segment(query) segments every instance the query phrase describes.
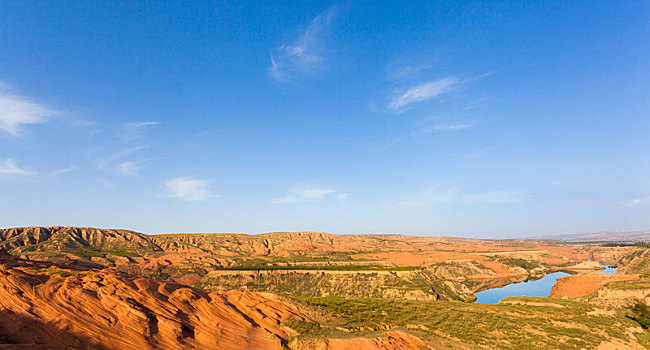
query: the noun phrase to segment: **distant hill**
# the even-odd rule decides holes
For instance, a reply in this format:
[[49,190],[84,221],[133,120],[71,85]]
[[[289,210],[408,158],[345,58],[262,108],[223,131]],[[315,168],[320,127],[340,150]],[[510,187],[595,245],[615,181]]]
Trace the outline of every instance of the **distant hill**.
[[650,241],[650,231],[635,231],[631,232],[602,232],[596,233],[574,234],[547,236],[533,237],[539,239],[549,239],[570,242],[631,242]]

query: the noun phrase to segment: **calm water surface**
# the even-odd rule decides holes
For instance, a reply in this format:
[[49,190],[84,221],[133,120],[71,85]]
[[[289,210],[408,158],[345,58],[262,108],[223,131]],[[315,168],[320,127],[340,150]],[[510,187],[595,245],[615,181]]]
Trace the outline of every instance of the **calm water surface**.
[[477,298],[476,302],[479,303],[495,304],[502,299],[509,296],[525,296],[548,297],[552,287],[558,278],[569,276],[570,274],[562,272],[558,272],[549,274],[538,280],[510,284],[500,288],[495,288],[476,293]]
[[[548,297],[553,286],[558,278],[570,276],[570,274],[562,272],[557,272],[555,273],[549,274],[538,280],[510,284],[500,288],[495,288],[476,293],[477,298],[476,303],[496,304],[502,299],[509,296],[525,296]],[[605,269],[601,271],[603,273],[614,274],[618,268],[601,264]]]
[[601,263],[599,263],[601,266],[605,268],[605,269],[600,272],[608,274],[613,274],[616,272],[617,268],[618,267],[604,265]]

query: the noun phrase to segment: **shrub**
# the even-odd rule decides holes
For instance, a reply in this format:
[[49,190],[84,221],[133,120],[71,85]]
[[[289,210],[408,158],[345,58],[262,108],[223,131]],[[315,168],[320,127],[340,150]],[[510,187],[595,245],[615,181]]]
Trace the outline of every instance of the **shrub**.
[[639,302],[633,306],[629,312],[628,311],[627,317],[635,321],[640,324],[642,328],[646,329],[650,329],[650,310],[646,304]]

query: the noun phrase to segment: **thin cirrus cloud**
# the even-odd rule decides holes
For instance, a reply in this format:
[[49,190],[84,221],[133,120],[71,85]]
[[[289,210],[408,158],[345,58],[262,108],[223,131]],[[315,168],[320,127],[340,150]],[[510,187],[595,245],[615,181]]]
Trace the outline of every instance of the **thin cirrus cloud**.
[[517,203],[523,201],[526,195],[530,193],[527,191],[511,191],[507,190],[505,191],[490,191],[473,193],[467,194],[463,196],[463,200],[470,203],[497,204],[502,204]]
[[103,158],[98,159],[96,162],[96,166],[98,170],[107,172],[116,170],[124,175],[130,175],[134,171],[140,168],[144,161],[138,161],[122,160],[141,150],[148,148],[150,147],[147,145],[140,145],[119,151]]
[[452,131],[456,131],[471,128],[477,124],[473,122],[460,122],[458,123],[449,123],[437,124],[427,127],[422,130],[423,133],[438,132]]
[[444,78],[427,82],[416,85],[408,89],[404,92],[394,97],[388,106],[389,109],[394,110],[402,110],[415,103],[429,100],[435,98],[452,90],[459,82],[458,78],[449,77]]
[[397,69],[393,70],[393,72],[389,74],[389,78],[393,79],[398,81],[407,78],[415,76],[420,73],[427,70],[431,69],[435,65],[431,63],[422,63],[415,65],[410,65],[402,66]]
[[417,199],[399,201],[394,204],[389,206],[395,208],[412,208],[421,207],[431,203],[448,202],[457,201],[460,197],[460,187],[453,187],[445,189],[441,189],[439,186],[434,186],[424,191],[424,196]]
[[321,69],[326,59],[328,49],[326,44],[327,38],[330,34],[333,21],[339,16],[342,8],[338,5],[333,5],[313,18],[306,30],[291,43],[284,43],[278,47],[271,53],[270,58],[271,64],[269,68],[269,74],[272,78],[281,83],[295,83],[297,78],[302,75],[308,74],[312,74]]
[[346,202],[349,196],[349,194],[347,193],[339,193],[336,195],[336,199],[340,202]]
[[200,201],[219,197],[211,193],[209,189],[209,181],[185,177],[180,177],[167,180],[164,185],[165,189],[165,197],[184,199],[186,201]]
[[139,129],[146,126],[152,126],[157,125],[160,123],[156,121],[143,121],[141,122],[128,122],[124,124],[124,128],[129,129]]
[[125,161],[120,163],[118,167],[119,171],[122,175],[131,176],[136,176],[138,172],[148,160],[132,161],[128,160],[130,161]]
[[140,138],[142,136],[143,128],[151,126],[155,126],[160,123],[156,121],[143,121],[141,122],[130,122],[123,124],[122,129],[119,135],[120,138],[124,140],[132,140]]
[[636,198],[628,200],[623,203],[624,206],[629,207],[635,207],[640,205],[645,204],[650,202],[650,197],[646,197],[648,198]]
[[[150,145],[138,145],[112,154],[97,160],[97,169],[104,171],[115,171],[126,176],[135,176],[140,169],[151,159],[144,159],[136,160],[130,159],[134,153],[150,147]],[[137,141],[142,138],[143,129],[147,127],[158,125],[158,121],[142,121],[140,122],[132,122],[124,123],[121,127],[118,134],[118,138],[126,142]]]
[[29,176],[33,175],[33,173],[18,167],[14,159],[7,159],[3,162],[0,162],[0,175],[4,175],[25,176]]
[[71,172],[77,169],[77,166],[69,166],[69,167],[58,169],[50,173],[50,176],[54,177],[59,176],[70,173]]
[[488,191],[468,192],[464,192],[458,186],[445,189],[437,186],[428,189],[424,192],[424,196],[417,199],[396,202],[396,204],[389,206],[395,208],[407,208],[420,207],[437,203],[446,203],[484,205],[507,204],[518,203],[524,201],[529,194],[529,191],[513,190]]
[[19,136],[24,125],[43,124],[56,112],[40,104],[34,102],[24,97],[10,94],[0,90],[0,130],[14,136]]
[[315,203],[320,202],[329,197],[333,197],[340,202],[345,202],[350,194],[341,192],[339,190],[330,188],[318,188],[306,187],[301,185],[297,185],[289,189],[289,194],[284,197],[273,200],[273,204],[286,204],[306,202],[309,203]]
[[459,196],[461,189],[457,186],[449,188],[442,190],[439,186],[435,186],[426,190],[425,193],[428,200],[438,202],[448,202],[457,199]]

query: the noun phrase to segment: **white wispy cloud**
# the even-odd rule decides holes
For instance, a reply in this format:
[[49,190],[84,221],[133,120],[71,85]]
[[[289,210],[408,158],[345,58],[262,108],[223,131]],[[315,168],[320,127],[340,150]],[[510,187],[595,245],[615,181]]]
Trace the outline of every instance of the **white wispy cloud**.
[[69,166],[69,167],[58,169],[51,172],[50,175],[51,176],[53,177],[58,176],[69,173],[77,169],[77,166]]
[[432,62],[428,62],[421,63],[412,65],[407,65],[401,66],[396,69],[393,69],[389,75],[389,79],[398,81],[406,78],[410,78],[416,76],[420,73],[430,69],[435,66]]
[[12,135],[16,136],[20,135],[22,126],[33,124],[41,124],[46,122],[55,112],[49,108],[21,96],[10,94],[2,90],[2,86],[0,86],[0,130]]
[[392,137],[394,138],[390,138],[386,140],[385,139],[385,144],[388,145],[394,145],[402,141],[401,138],[397,137]]
[[97,122],[93,120],[83,119],[69,119],[68,122],[70,126],[80,128],[87,128],[92,127],[97,125]]
[[623,205],[628,207],[632,207],[637,206],[643,203],[642,199],[638,198],[636,198],[624,202]]
[[488,147],[485,147],[476,151],[471,152],[467,153],[461,155],[462,158],[472,160],[480,158],[484,156],[494,149],[493,145]]
[[428,200],[436,202],[448,202],[457,199],[461,190],[460,187],[453,187],[446,189],[442,189],[438,186],[434,186],[426,190],[425,193]]
[[173,198],[179,198],[188,201],[199,201],[219,197],[211,193],[209,189],[209,181],[185,177],[180,177],[178,178],[173,178],[166,181],[164,185],[166,192],[165,196]]
[[388,207],[397,208],[406,208],[421,207],[438,203],[475,204],[505,204],[516,203],[524,201],[529,192],[517,190],[489,191],[469,192],[463,192],[460,187],[441,188],[440,186],[435,186],[424,191],[424,195],[416,199],[406,200],[396,202]]
[[326,40],[331,30],[332,22],[337,18],[341,11],[340,5],[334,5],[313,18],[306,30],[296,39],[292,42],[288,44],[281,44],[270,56],[271,65],[269,68],[269,75],[278,82],[285,83],[295,82],[296,76],[303,74],[311,74],[318,70],[326,60],[325,56],[327,52]]
[[458,123],[449,123],[437,124],[430,126],[424,128],[421,132],[426,133],[440,131],[454,131],[466,129],[471,128],[477,124],[474,122],[460,122]]
[[406,201],[399,201],[391,205],[386,206],[386,207],[391,208],[414,208],[419,207],[423,205],[423,202],[418,200],[408,200]]
[[140,138],[142,135],[142,131],[144,127],[159,125],[159,122],[155,121],[141,121],[139,122],[129,122],[122,125],[121,131],[119,135],[120,138],[126,140],[132,140]]
[[389,109],[398,110],[405,108],[414,103],[429,100],[439,96],[452,90],[459,82],[458,78],[449,77],[444,78],[427,82],[416,85],[408,89],[404,92],[394,97],[388,106]]
[[572,185],[572,183],[564,179],[556,179],[551,181],[550,180],[549,184],[551,187],[560,188],[567,189],[565,188],[570,188]]
[[306,187],[302,185],[297,185],[289,189],[289,193],[287,196],[273,200],[273,203],[278,204],[285,204],[303,202],[311,202],[313,203],[320,202],[330,195],[337,194],[336,199],[340,201],[344,201],[348,198],[349,194],[340,192],[339,190],[330,188],[320,188]]
[[104,186],[109,188],[113,188],[117,186],[115,183],[104,179],[100,179],[99,182],[101,184]]
[[120,173],[127,176],[133,176],[137,175],[137,173],[148,160],[144,160],[134,161],[128,160],[130,161],[125,161],[120,163],[118,167]]
[[6,175],[27,176],[31,176],[35,174],[31,172],[18,167],[14,159],[7,159],[3,162],[0,162],[0,175]]
[[141,150],[145,149],[149,147],[149,145],[141,145],[125,149],[96,160],[96,166],[98,170],[110,172],[111,171],[117,171],[123,174],[128,175],[122,170],[127,169],[134,169],[134,166],[137,165],[141,166],[144,161],[138,161],[122,160]]
[[434,186],[424,191],[424,194],[415,199],[405,200],[398,201],[391,205],[388,205],[389,208],[413,208],[422,207],[433,203],[450,202],[457,201],[460,197],[460,187],[453,187],[444,189],[439,186]]
[[650,203],[650,197],[646,197],[642,198],[634,198],[623,202],[623,205],[627,207],[634,207]]
[[[136,153],[144,149],[150,148],[153,144],[142,144],[128,148],[126,148],[103,157],[96,160],[96,168],[101,171],[114,172],[127,176],[135,176],[140,169],[144,167],[145,164],[153,159],[142,159],[134,160]],[[137,142],[142,142],[142,137],[143,129],[152,126],[159,125],[158,121],[141,121],[137,122],[130,122],[122,124],[118,131],[117,137],[125,144],[133,144]]]
[[152,126],[157,125],[160,123],[156,121],[141,121],[139,122],[131,122],[125,123],[124,127],[128,129],[138,129],[147,126]]
[[467,111],[476,109],[481,103],[487,100],[487,98],[483,97],[481,98],[479,98],[468,103],[462,110],[463,111]]
[[523,201],[526,195],[530,193],[527,191],[507,191],[492,191],[472,193],[466,194],[461,198],[465,201],[472,203],[496,204],[500,204],[517,203]]

